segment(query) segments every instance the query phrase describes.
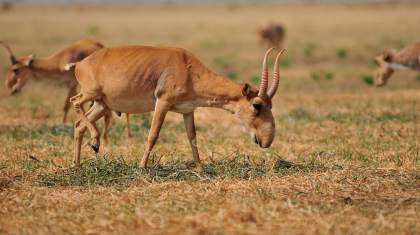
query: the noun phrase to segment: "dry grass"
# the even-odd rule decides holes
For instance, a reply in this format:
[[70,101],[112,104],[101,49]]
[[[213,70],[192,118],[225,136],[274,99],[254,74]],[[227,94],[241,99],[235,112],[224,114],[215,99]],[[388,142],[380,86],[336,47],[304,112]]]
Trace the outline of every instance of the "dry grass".
[[[216,72],[235,80],[252,82],[257,85],[265,46],[258,44],[256,29],[259,24],[269,18],[281,20],[287,25],[286,50],[282,63],[280,88],[274,102],[277,136],[271,149],[261,149],[252,143],[235,116],[213,109],[197,109],[196,116],[199,152],[205,163],[204,171],[195,170],[181,117],[176,114],[168,114],[148,170],[138,168],[138,161],[144,151],[151,115],[134,115],[131,120],[133,139],[125,140],[124,121],[115,117],[110,132],[110,141],[96,156],[88,145],[89,137],[87,133],[82,150],[82,168],[71,168],[73,149],[73,123],[60,124],[61,111],[65,96],[65,87],[60,83],[41,79],[30,81],[19,96],[9,97],[4,87],[0,86],[0,232],[6,234],[250,234],[413,234],[420,230],[420,213],[419,109],[417,72],[400,72],[395,74],[386,88],[376,89],[365,83],[373,73],[372,57],[386,48],[400,48],[418,39],[417,31],[420,18],[420,3],[392,3],[375,4],[243,4],[173,5],[73,5],[59,6],[17,5],[11,11],[0,14],[0,39],[9,43],[18,56],[33,53],[40,57],[45,57],[64,45],[88,36],[95,36],[109,46],[132,44],[185,47],[192,51]],[[4,76],[9,66],[6,52],[0,54],[0,70]],[[76,115],[72,110],[70,120],[74,122]]]

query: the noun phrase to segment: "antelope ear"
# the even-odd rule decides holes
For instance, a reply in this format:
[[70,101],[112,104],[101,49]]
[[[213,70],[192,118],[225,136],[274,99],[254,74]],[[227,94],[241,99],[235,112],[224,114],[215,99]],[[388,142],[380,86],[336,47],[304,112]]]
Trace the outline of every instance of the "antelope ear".
[[31,55],[28,56],[28,59],[25,65],[28,67],[31,66],[34,60],[35,56],[31,54]]
[[248,96],[249,95],[251,91],[251,87],[250,87],[249,83],[245,82],[243,84],[242,94],[245,96]]
[[383,60],[387,61],[391,58],[390,57],[388,50],[387,53],[386,51],[383,57]]
[[384,52],[382,58],[383,56],[383,60],[387,62],[391,62],[391,61],[393,58],[393,56],[396,51],[394,50],[389,50]]

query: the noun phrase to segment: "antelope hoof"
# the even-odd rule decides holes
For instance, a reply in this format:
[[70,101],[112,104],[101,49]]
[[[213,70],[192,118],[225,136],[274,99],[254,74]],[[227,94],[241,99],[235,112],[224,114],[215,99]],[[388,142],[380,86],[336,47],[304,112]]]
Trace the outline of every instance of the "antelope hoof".
[[95,146],[96,145],[91,145],[92,149],[96,152],[94,153],[98,153],[99,151],[99,147]]

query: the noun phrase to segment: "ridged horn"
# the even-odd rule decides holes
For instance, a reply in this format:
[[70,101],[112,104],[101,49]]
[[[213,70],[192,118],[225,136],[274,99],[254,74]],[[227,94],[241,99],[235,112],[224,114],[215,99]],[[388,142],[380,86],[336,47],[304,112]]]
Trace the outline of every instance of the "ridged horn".
[[273,47],[266,52],[263,62],[262,74],[261,83],[261,84],[258,95],[260,98],[264,99],[266,95],[268,83],[268,77],[267,60],[268,56],[271,50],[275,48]]
[[11,49],[5,42],[1,41],[0,40],[0,44],[1,42],[6,48],[9,54],[10,60],[12,64],[13,65],[18,63]]
[[272,84],[269,91],[267,93],[268,96],[272,99],[276,92],[278,88],[279,84],[280,77],[279,66],[279,60],[281,56],[285,50],[284,48],[278,55],[275,61],[274,76]]

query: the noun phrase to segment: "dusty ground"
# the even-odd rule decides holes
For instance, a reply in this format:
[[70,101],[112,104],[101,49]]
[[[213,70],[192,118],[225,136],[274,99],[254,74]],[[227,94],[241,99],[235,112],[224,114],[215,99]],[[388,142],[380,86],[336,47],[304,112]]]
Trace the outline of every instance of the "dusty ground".
[[[130,5],[71,5],[57,6],[15,5],[9,12],[0,12],[0,39],[8,42],[17,56],[32,54],[44,58],[61,47],[85,37],[94,36],[108,46],[135,44],[158,46],[176,46],[188,48],[217,73],[238,82],[247,81],[259,86],[261,63],[267,47],[258,43],[256,30],[259,24],[270,18],[283,21],[287,28],[284,57],[281,63],[281,83],[274,101],[273,113],[276,120],[276,138],[271,149],[261,149],[253,143],[235,116],[216,109],[197,109],[196,116],[199,152],[205,164],[203,172],[192,167],[192,158],[181,115],[169,114],[164,125],[148,170],[139,169],[137,165],[145,148],[145,141],[150,125],[151,115],[133,115],[131,122],[132,139],[126,139],[124,119],[115,118],[109,133],[110,141],[97,155],[89,148],[90,137],[86,133],[82,153],[82,168],[72,169],[74,110],[70,111],[70,123],[60,124],[66,89],[62,83],[43,79],[30,80],[18,96],[9,96],[5,88],[0,86],[0,232],[4,234],[133,234],[327,234],[416,234],[419,230],[420,190],[419,155],[419,73],[407,71],[395,73],[386,88],[374,88],[369,84],[374,70],[373,57],[383,50],[391,48],[399,49],[417,40],[420,3],[393,3],[375,4],[320,4],[302,3],[288,4]],[[0,70],[3,80],[10,65],[5,50],[0,55]],[[274,62],[271,56],[270,72]]]

